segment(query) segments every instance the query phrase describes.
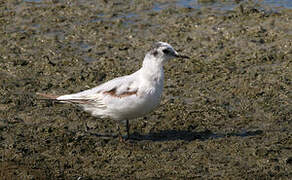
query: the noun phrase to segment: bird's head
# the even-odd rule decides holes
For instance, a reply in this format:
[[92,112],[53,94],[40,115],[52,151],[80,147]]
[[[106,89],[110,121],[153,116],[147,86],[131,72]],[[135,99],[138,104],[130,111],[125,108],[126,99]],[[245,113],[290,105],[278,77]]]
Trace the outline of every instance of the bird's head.
[[170,44],[163,42],[158,42],[154,44],[151,49],[148,53],[146,57],[150,58],[154,61],[158,61],[156,62],[163,65],[166,61],[168,61],[169,59],[178,58],[189,58],[189,57],[181,55],[178,54]]

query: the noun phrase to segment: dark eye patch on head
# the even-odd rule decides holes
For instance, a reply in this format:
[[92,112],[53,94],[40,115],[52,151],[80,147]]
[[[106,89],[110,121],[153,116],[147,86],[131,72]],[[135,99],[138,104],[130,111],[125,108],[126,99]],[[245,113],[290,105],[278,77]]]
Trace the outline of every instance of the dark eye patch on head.
[[157,50],[156,49],[155,51],[151,53],[155,56],[159,55],[158,54]]
[[162,49],[163,53],[168,54],[172,54],[172,51],[171,50],[167,48],[168,49],[163,49],[163,51]]

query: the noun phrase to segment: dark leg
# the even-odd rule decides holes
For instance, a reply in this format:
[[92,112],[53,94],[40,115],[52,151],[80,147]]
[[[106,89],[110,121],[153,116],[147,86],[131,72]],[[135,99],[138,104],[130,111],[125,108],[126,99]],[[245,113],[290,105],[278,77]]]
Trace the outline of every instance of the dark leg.
[[130,129],[129,120],[126,120],[126,127],[127,135],[127,139],[131,138],[130,137]]
[[120,127],[119,122],[117,122],[116,127],[116,129],[118,133],[118,134],[119,139],[122,143],[123,139],[122,135],[120,131]]

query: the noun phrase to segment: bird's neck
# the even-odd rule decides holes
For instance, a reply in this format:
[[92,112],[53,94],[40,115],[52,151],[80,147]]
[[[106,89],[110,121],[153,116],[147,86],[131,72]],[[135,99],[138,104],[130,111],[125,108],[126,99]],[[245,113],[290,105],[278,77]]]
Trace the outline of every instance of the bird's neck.
[[150,81],[159,81],[163,80],[164,76],[163,67],[163,65],[159,59],[154,59],[154,57],[148,54],[147,54],[144,59],[142,67],[140,70],[143,75],[144,78]]

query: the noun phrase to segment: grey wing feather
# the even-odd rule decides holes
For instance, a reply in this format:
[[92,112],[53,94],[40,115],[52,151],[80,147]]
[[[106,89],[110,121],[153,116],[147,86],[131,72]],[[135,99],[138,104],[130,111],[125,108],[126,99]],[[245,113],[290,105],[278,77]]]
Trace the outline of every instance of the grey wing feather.
[[94,88],[83,91],[78,93],[65,95],[59,97],[56,99],[62,102],[74,103],[83,104],[91,104],[93,103],[97,105],[98,104],[102,105],[102,98],[101,93],[109,91],[116,89],[116,92],[120,94],[125,92],[128,91],[134,91],[136,87],[131,87],[132,83],[133,85],[134,80],[133,76],[129,75],[113,79],[98,86]]

